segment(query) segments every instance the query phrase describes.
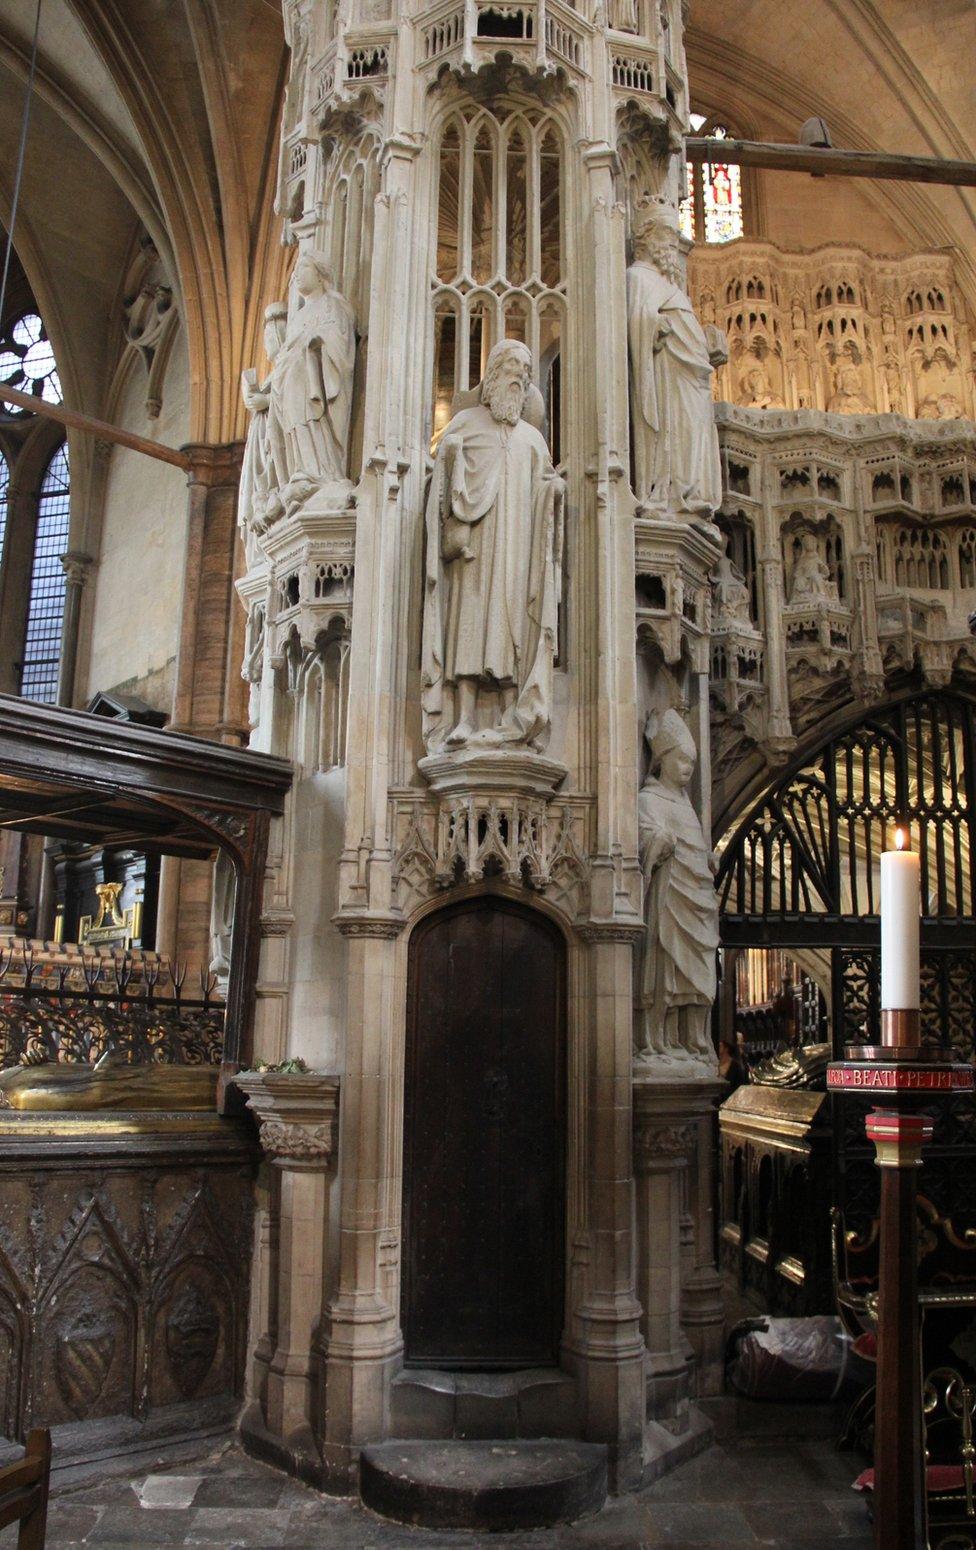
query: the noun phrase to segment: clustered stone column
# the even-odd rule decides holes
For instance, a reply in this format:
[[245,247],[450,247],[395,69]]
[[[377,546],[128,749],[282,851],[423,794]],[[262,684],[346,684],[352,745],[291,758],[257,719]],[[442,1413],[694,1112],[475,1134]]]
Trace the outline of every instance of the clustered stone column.
[[272,1170],[263,1213],[259,1210],[258,1245],[252,1325],[260,1332],[254,1348],[250,1403],[240,1426],[246,1446],[254,1453],[320,1484],[319,1438],[324,1420],[321,1335],[321,1320],[328,1291],[327,1260],[329,1242],[330,1194],[335,1170],[339,1091],[338,1077],[311,1073],[245,1072],[234,1079],[259,1123],[260,1143]]
[[686,1418],[689,1398],[721,1393],[724,1340],[724,1310],[714,1245],[714,1107],[723,1085],[718,1079],[658,1080],[641,1076],[634,1088],[634,1151],[637,1180],[638,1294],[643,1310],[642,1327],[649,1358],[649,1404],[657,1415]]

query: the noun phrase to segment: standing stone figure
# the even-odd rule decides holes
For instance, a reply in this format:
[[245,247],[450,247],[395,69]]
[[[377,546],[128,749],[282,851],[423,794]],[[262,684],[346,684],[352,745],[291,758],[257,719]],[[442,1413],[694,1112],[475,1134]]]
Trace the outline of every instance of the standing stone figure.
[[676,213],[663,205],[634,235],[635,261],[627,271],[627,291],[632,423],[635,470],[635,493],[639,502],[657,513],[710,516],[721,503],[721,466],[711,393],[711,363],[705,334],[681,285]]
[[[549,737],[561,567],[563,482],[556,475],[542,434],[521,418],[530,382],[531,354],[523,343],[504,339],[491,350],[476,404],[453,415],[439,444],[426,511],[426,580],[423,639],[423,701],[427,748],[523,743],[542,748]],[[453,691],[453,714],[446,702],[445,689]]]
[[285,507],[301,503],[315,488],[328,483],[347,484],[348,449],[356,342],[352,308],[334,287],[331,267],[323,255],[310,251],[300,254],[295,271],[295,287],[303,302],[290,317],[285,339],[274,360],[270,382],[270,436],[277,482]]
[[670,708],[660,719],[652,714],[644,730],[658,775],[649,774],[638,795],[638,834],[644,886],[645,937],[639,967],[636,1003],[635,1034],[638,1057],[656,1065],[691,1061],[713,1073],[716,1059],[710,1033],[710,1017],[717,986],[716,955],[719,939],[719,908],[713,882],[711,854],[687,789],[695,765],[696,751],[692,736],[678,712]]
[[803,603],[815,600],[839,601],[837,586],[831,577],[829,566],[821,554],[816,537],[812,532],[806,531],[802,535],[792,574],[789,603]]
[[[242,394],[245,406],[252,416],[244,451],[238,499],[238,519],[250,560],[251,533],[263,528],[275,480],[275,472],[272,460],[269,417],[271,376],[258,383],[256,371],[252,368],[242,372]],[[284,339],[288,307],[282,302],[274,302],[266,309],[264,337],[266,354],[272,365]]]
[[712,579],[714,606],[713,622],[716,626],[734,624],[752,628],[750,613],[750,593],[742,574],[733,563],[729,553],[729,540],[726,538],[726,549],[719,559]]

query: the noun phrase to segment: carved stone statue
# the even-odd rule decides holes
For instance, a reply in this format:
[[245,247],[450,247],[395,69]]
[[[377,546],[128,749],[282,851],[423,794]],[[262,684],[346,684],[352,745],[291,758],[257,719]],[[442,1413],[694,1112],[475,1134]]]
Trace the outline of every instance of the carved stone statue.
[[712,515],[721,502],[720,457],[711,396],[711,364],[705,334],[679,281],[677,218],[673,209],[662,205],[635,233],[635,261],[627,271],[627,291],[632,423],[637,501],[660,514]]
[[766,409],[784,407],[783,400],[776,395],[767,372],[761,364],[754,364],[740,376],[740,395],[739,402],[743,407]]
[[847,361],[840,364],[836,369],[834,377],[835,390],[827,406],[829,413],[873,413],[872,407],[864,395],[860,368],[854,361]]
[[613,29],[624,32],[635,33],[640,32],[637,0],[612,0],[609,9],[610,24]]
[[[272,460],[269,419],[271,376],[259,383],[256,372],[252,367],[242,373],[242,393],[245,406],[252,415],[243,458],[238,500],[238,520],[247,546],[252,530],[262,528],[275,480],[275,472]],[[264,347],[269,360],[272,364],[284,340],[288,307],[282,302],[274,302],[265,311]]]
[[836,583],[832,580],[828,565],[821,555],[815,535],[808,531],[802,534],[800,551],[795,561],[792,574],[789,603],[804,603],[816,600],[839,601]]
[[654,1065],[695,1064],[713,1073],[717,1063],[710,1033],[710,1016],[717,985],[716,956],[719,939],[719,909],[713,882],[712,857],[687,789],[695,765],[696,751],[691,734],[678,712],[672,709],[650,717],[644,731],[658,775],[649,774],[638,795],[638,833],[644,885],[645,938],[639,964],[635,1016],[637,1058]]
[[285,506],[298,504],[321,485],[347,483],[348,448],[356,342],[352,308],[334,287],[331,268],[324,256],[313,252],[301,253],[295,270],[295,286],[303,302],[290,317],[284,341],[275,356],[270,381],[270,435],[276,482]]
[[504,339],[491,350],[476,405],[460,410],[447,425],[437,451],[426,514],[426,587],[423,638],[423,701],[427,748],[524,744],[542,748],[549,737],[561,567],[563,482],[556,475],[542,434],[521,418],[530,382],[531,356],[524,343]]
[[210,973],[216,976],[220,989],[225,992],[230,970],[236,895],[236,878],[233,864],[225,850],[219,850],[215,861],[211,905],[210,940],[211,957],[209,967]]
[[751,629],[750,604],[749,590],[740,571],[735,567],[729,555],[727,539],[726,552],[719,558],[713,578],[713,591],[714,605],[713,620],[716,626],[721,625],[739,624]]

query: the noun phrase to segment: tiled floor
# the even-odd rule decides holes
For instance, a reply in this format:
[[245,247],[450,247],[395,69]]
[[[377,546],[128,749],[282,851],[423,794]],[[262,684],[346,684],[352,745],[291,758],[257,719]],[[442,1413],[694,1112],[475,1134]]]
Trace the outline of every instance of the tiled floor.
[[[251,1550],[452,1550],[489,1544],[493,1550],[655,1550],[664,1545],[676,1550],[722,1546],[722,1550],[821,1550],[839,1543],[843,1550],[868,1550],[871,1540],[864,1505],[849,1487],[861,1464],[852,1456],[833,1451],[836,1416],[820,1408],[761,1405],[729,1399],[710,1406],[716,1424],[717,1446],[637,1495],[611,1501],[599,1515],[567,1528],[494,1536],[412,1530],[374,1518],[352,1502],[324,1497],[249,1459],[230,1446],[196,1462],[162,1472],[67,1489],[51,1500],[47,1550],[76,1550],[79,1546],[135,1550],[180,1546]],[[2,1550],[16,1542],[13,1529],[0,1534]]]

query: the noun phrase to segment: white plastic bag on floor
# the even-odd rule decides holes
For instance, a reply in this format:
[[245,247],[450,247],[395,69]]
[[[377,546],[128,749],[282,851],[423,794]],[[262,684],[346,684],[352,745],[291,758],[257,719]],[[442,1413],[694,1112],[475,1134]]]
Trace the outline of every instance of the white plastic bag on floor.
[[731,1332],[729,1344],[730,1356],[727,1371],[730,1386],[750,1398],[777,1400],[830,1400],[837,1397],[844,1383],[850,1359],[850,1339],[836,1316],[813,1316],[804,1318],[764,1318],[746,1321]]

